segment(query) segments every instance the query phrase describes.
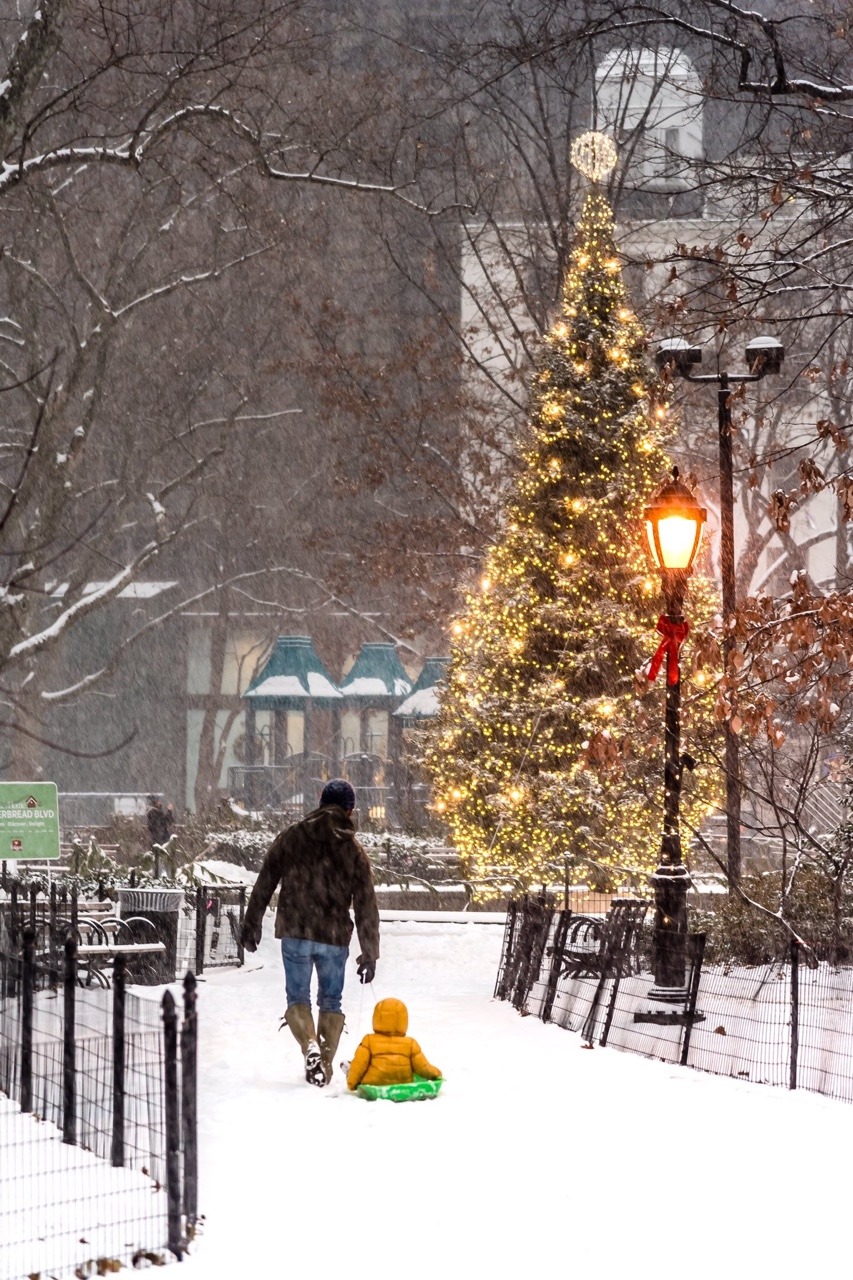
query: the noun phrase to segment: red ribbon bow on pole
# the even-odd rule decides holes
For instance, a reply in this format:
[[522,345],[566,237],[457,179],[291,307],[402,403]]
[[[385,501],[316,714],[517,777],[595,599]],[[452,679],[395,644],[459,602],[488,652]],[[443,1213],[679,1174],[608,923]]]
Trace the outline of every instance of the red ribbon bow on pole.
[[655,628],[664,637],[652,659],[647,679],[654,682],[660,670],[665,656],[667,663],[667,684],[672,685],[678,684],[680,678],[679,667],[679,650],[689,633],[689,625],[687,621],[676,622],[667,615],[661,615]]

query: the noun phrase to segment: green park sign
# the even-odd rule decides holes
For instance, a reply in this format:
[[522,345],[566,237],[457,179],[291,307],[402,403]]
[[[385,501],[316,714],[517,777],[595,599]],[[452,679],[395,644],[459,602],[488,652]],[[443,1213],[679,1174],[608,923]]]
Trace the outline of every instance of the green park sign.
[[57,788],[56,783],[1,782],[0,787],[0,860],[19,859],[58,859],[60,855],[60,841]]

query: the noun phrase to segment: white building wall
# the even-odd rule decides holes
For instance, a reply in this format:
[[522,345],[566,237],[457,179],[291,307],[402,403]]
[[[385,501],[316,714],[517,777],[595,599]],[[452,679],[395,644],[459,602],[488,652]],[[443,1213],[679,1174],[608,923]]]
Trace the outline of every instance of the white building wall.
[[638,48],[614,50],[603,58],[596,71],[595,127],[611,134],[631,158],[630,176],[632,186],[653,191],[674,191],[687,189],[690,183],[690,164],[704,155],[703,120],[703,99],[700,79],[691,61],[683,51],[668,46],[655,50]]

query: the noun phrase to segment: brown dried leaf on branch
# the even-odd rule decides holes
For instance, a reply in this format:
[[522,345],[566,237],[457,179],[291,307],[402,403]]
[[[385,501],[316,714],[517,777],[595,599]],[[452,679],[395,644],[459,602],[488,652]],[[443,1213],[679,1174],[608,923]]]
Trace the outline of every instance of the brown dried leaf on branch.
[[694,673],[707,668],[718,669],[721,664],[719,640],[711,631],[704,631],[694,631],[691,637],[692,657],[692,664],[691,669]]
[[822,491],[827,485],[824,473],[811,457],[799,461],[800,486],[801,492],[805,495]]
[[847,444],[847,440],[843,431],[838,424],[830,419],[819,419],[816,424],[816,429],[819,440],[831,439],[834,444],[839,448],[845,448]]
[[810,586],[806,574],[797,574],[789,597],[779,600],[768,597],[750,597],[739,607],[735,630],[737,646],[730,659],[728,671],[718,690],[717,716],[751,737],[764,734],[774,748],[784,745],[789,725],[813,725],[822,736],[836,730],[850,698],[850,673],[853,668],[853,592],[820,593]]
[[769,518],[779,532],[787,532],[790,528],[790,518],[793,501],[791,495],[787,494],[779,488],[770,497],[767,513]]
[[845,521],[849,521],[853,516],[853,477],[843,476],[836,481],[836,488],[842,507],[842,513]]
[[591,735],[583,754],[584,764],[599,773],[614,768],[623,762],[624,754],[620,740],[606,731],[597,731]]

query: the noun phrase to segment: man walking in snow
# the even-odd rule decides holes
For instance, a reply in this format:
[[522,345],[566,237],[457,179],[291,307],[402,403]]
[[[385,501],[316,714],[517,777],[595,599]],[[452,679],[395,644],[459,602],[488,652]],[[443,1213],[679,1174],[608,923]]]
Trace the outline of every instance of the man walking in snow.
[[[356,838],[351,816],[355,806],[355,794],[350,783],[338,778],[325,784],[318,809],[280,833],[268,850],[247,907],[242,933],[243,946],[254,952],[261,938],[263,916],[276,888],[280,887],[274,934],[280,940],[285,974],[287,1007],[284,1019],[300,1046],[305,1060],[306,1081],[321,1087],[329,1082],[344,1022],[341,1004],[346,961],[354,924],[349,913],[352,906],[361,952],[358,958],[358,973],[361,983],[372,983],[379,954],[379,919],[369,859]],[[311,1009],[310,986],[315,967],[318,981],[318,1017],[316,1029]]]

